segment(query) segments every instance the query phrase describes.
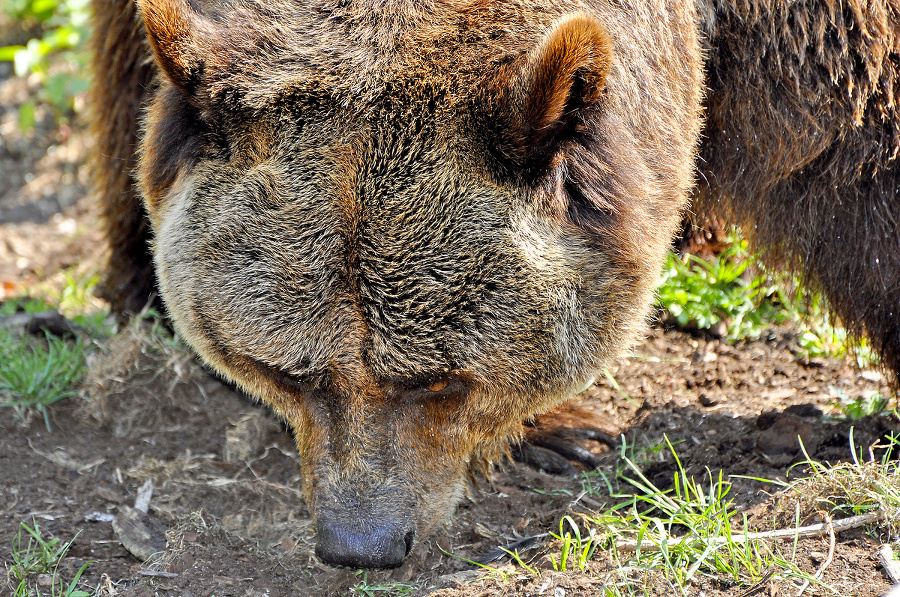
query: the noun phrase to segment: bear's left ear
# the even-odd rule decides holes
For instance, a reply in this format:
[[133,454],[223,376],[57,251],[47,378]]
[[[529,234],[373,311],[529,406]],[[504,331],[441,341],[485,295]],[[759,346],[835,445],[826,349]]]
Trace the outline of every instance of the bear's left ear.
[[492,141],[501,157],[509,161],[514,168],[532,171],[546,166],[561,141],[577,121],[579,112],[600,101],[613,59],[612,42],[605,28],[595,17],[580,12],[561,18],[534,48],[513,64],[511,70],[501,77],[494,91],[494,126],[497,136]]
[[208,75],[208,71],[225,64],[227,58],[224,54],[223,32],[221,26],[204,16],[190,0],[136,0],[146,29],[149,43],[161,68],[172,82],[190,97],[194,96]]

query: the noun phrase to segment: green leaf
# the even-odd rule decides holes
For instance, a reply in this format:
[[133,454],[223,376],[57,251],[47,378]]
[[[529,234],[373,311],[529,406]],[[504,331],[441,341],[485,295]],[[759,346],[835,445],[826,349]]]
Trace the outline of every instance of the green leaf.
[[46,20],[52,15],[60,4],[59,0],[33,0],[31,4],[31,10],[33,14],[41,20]]
[[0,61],[14,61],[16,53],[24,49],[26,46],[18,45],[11,45],[9,46],[0,47]]
[[20,105],[18,112],[18,123],[20,131],[27,132],[32,130],[35,125],[35,105],[33,101],[30,100]]
[[15,53],[14,58],[15,74],[20,77],[24,77],[36,69],[44,57],[41,40],[31,39],[25,47]]

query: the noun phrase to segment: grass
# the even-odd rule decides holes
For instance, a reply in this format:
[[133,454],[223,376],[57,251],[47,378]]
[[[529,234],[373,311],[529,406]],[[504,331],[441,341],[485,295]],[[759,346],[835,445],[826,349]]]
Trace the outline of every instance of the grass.
[[15,338],[5,330],[0,329],[0,401],[0,407],[11,407],[19,417],[24,417],[34,411],[42,416],[49,432],[50,428],[48,407],[61,400],[78,394],[73,388],[85,372],[84,356],[85,348],[81,340],[71,342],[48,336],[45,340]]
[[[808,578],[790,558],[781,554],[777,546],[764,541],[735,541],[734,526],[739,523],[746,527],[746,520],[741,518],[729,497],[731,486],[721,473],[710,473],[701,483],[687,476],[671,443],[669,447],[676,463],[673,489],[664,491],[655,486],[627,456],[623,458],[630,471],[620,477],[635,493],[615,492],[612,497],[619,501],[617,506],[597,515],[585,517],[585,523],[595,540],[605,547],[607,556],[620,568],[640,568],[658,570],[673,594],[687,595],[691,584],[702,578],[713,579],[718,583],[747,587],[761,580],[770,569],[776,568],[783,577]],[[623,586],[616,585],[610,595],[633,594],[638,589],[626,581]],[[623,548],[627,541],[634,541],[635,549]]]
[[[891,437],[883,444],[864,451],[854,446],[851,435],[852,462],[829,466],[807,458],[802,464],[809,475],[790,484],[764,480],[783,488],[776,503],[781,514],[774,517],[773,524],[787,530],[788,538],[781,541],[749,533],[747,517],[735,507],[729,480],[721,473],[708,472],[700,481],[686,475],[673,445],[666,440],[665,445],[674,462],[673,484],[670,490],[661,490],[643,474],[636,460],[658,460],[659,445],[642,451],[623,444],[620,455],[623,467],[611,475],[596,472],[585,475],[586,491],[595,495],[607,494],[615,505],[595,514],[564,515],[546,553],[527,562],[517,553],[510,552],[514,565],[531,575],[540,576],[543,572],[532,563],[538,559],[548,560],[553,571],[571,571],[603,578],[604,594],[611,597],[658,594],[693,595],[705,582],[722,590],[745,591],[754,586],[774,581],[781,583],[800,582],[815,585],[819,594],[840,595],[839,590],[800,568],[798,548],[800,521],[823,512],[835,520],[875,512],[878,522],[868,530],[883,542],[889,542],[900,534],[900,439]],[[500,570],[490,570],[500,578]]]
[[[13,538],[11,557],[12,563],[7,572],[8,580],[14,591],[14,597],[20,597],[49,595],[53,597],[89,597],[97,592],[87,592],[77,588],[83,574],[92,562],[84,563],[67,585],[59,574],[59,565],[66,556],[75,539],[64,543],[58,538],[45,538],[36,521],[32,521],[33,528],[22,522],[17,535]],[[41,590],[43,585],[45,593]]]
[[664,312],[664,319],[686,329],[710,330],[724,325],[724,338],[732,343],[745,338],[757,338],[771,326],[791,322],[798,328],[797,345],[809,358],[830,356],[834,357],[855,356],[860,367],[871,366],[877,359],[867,342],[849,337],[845,329],[834,322],[821,296],[805,288],[795,276],[767,271],[756,255],[749,252],[747,242],[734,230],[727,248],[713,259],[706,260],[693,255],[678,256],[672,253],[667,257],[658,293],[658,304]]
[[44,419],[45,426],[50,430],[49,407],[59,401],[77,394],[76,388],[86,371],[85,356],[94,346],[93,340],[109,337],[114,327],[105,310],[96,309],[91,293],[97,281],[96,275],[79,277],[67,272],[64,286],[49,297],[53,302],[44,297],[22,296],[0,303],[0,318],[20,313],[34,313],[51,310],[58,310],[66,315],[77,328],[79,337],[72,339],[59,338],[48,334],[40,337],[13,333],[17,331],[0,327],[0,407],[11,408],[18,418],[27,418],[36,413]]
[[824,511],[836,517],[852,516],[874,512],[882,512],[884,521],[880,524],[886,530],[884,539],[898,538],[900,532],[900,437],[888,437],[886,443],[870,447],[864,451],[855,445],[851,433],[850,446],[853,462],[839,463],[833,466],[827,466],[808,457],[798,465],[807,468],[810,475],[785,486],[779,507],[785,512],[799,511],[806,514]]
[[572,517],[567,515],[560,520],[559,527],[559,534],[550,533],[552,537],[560,542],[560,551],[558,560],[552,553],[551,558],[552,567],[556,571],[564,571],[575,568],[582,572],[597,548],[598,541],[593,528],[588,528],[588,535],[583,537],[579,527]]
[[849,397],[844,390],[834,387],[829,387],[829,391],[835,399],[833,403],[840,411],[844,417],[854,421],[866,417],[889,412],[890,404],[890,399],[879,392],[875,391],[870,391],[865,393],[861,396],[854,398]]
[[350,589],[351,594],[360,595],[367,597],[375,597],[381,595],[387,596],[402,595],[409,595],[421,588],[416,585],[394,582],[374,584],[369,584],[368,574],[368,570],[358,570],[355,575],[362,578],[355,586]]
[[774,290],[765,277],[748,275],[755,261],[747,250],[747,242],[734,235],[726,250],[711,260],[706,260],[690,254],[680,257],[670,253],[664,267],[658,295],[659,304],[667,311],[670,320],[685,328],[710,329],[723,321],[726,325],[726,337],[731,340],[748,337],[757,337],[772,323],[780,323],[788,318],[788,314],[776,307],[771,300]]

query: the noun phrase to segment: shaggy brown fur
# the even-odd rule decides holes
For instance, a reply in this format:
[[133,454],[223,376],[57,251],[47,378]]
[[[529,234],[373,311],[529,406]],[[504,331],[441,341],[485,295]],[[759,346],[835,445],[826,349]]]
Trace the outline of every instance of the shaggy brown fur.
[[708,86],[706,138],[701,149],[699,185],[695,211],[701,214],[717,213],[740,225],[758,248],[766,249],[771,263],[801,271],[811,285],[824,291],[836,313],[855,333],[867,335],[889,369],[900,372],[900,97],[900,0],[806,0],[787,2],[756,0],[704,0],[701,5],[708,48]]
[[99,293],[119,312],[138,313],[149,301],[155,286],[151,255],[148,244],[149,226],[132,175],[137,159],[139,116],[147,97],[153,91],[155,67],[146,44],[146,36],[133,2],[102,0],[94,0],[94,34],[91,39],[93,79],[89,105],[93,133],[97,142],[94,183],[112,255]]
[[[131,178],[141,105],[150,104],[142,144],[140,188],[157,237],[155,255],[160,284],[175,325],[209,363],[279,411],[293,425],[306,466],[306,490],[318,520],[322,558],[351,565],[392,565],[453,508],[467,467],[495,455],[526,418],[565,399],[634,337],[641,327],[661,257],[689,185],[700,88],[693,6],[675,3],[492,3],[484,1],[274,2],[189,3],[184,0],[145,0],[141,5],[162,77],[156,79],[141,20],[129,0],[96,0],[93,104],[99,147],[98,182],[113,252],[104,292],[119,310],[138,310],[153,288],[145,222]],[[707,51],[708,117],[694,211],[736,220],[774,264],[798,270],[825,293],[850,329],[868,335],[890,369],[900,370],[900,114],[900,1],[697,0]]]
[[[576,393],[642,330],[663,256],[689,191],[700,118],[700,55],[692,6],[659,0],[613,3],[560,0],[547,2],[282,0],[193,3],[186,0],[140,0],[141,12],[163,76],[150,101],[141,142],[140,188],[152,224],[158,284],[176,328],[209,364],[281,413],[296,432],[310,507],[317,517],[318,553],[328,562],[356,566],[397,566],[412,545],[452,512],[470,466],[493,458],[521,433],[523,421]],[[101,90],[97,95],[99,136],[112,139],[108,155],[130,160],[134,121],[102,117],[120,100]],[[118,15],[97,30],[108,46],[135,45],[128,1],[96,2],[98,13]],[[111,288],[127,288],[131,267],[116,254]],[[104,72],[98,55],[98,86],[108,85],[124,73]],[[121,180],[108,159],[101,172],[101,185]],[[145,88],[127,90],[130,113]],[[121,224],[113,207],[106,217],[115,235]],[[107,201],[133,198],[110,190]]]

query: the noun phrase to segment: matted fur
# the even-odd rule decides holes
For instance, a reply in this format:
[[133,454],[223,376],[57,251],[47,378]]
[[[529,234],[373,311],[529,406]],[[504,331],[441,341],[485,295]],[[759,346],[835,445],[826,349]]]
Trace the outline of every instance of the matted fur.
[[139,313],[147,304],[155,287],[155,279],[148,242],[149,224],[140,202],[133,175],[137,160],[139,117],[148,96],[153,90],[156,69],[146,43],[146,36],[134,3],[125,1],[93,0],[94,18],[90,43],[92,55],[92,82],[88,105],[93,134],[96,139],[94,185],[111,254],[105,277],[98,293],[110,302],[117,312]]

